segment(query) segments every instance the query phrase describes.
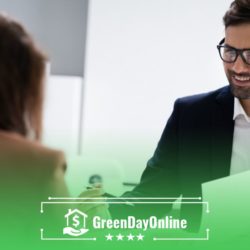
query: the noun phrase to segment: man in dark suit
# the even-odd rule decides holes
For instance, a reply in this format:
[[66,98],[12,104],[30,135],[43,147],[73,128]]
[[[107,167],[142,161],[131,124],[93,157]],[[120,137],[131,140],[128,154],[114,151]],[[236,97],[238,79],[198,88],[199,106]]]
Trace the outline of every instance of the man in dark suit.
[[[142,175],[140,183],[130,192],[126,192],[123,196],[128,198],[133,197],[173,197],[173,201],[178,197],[202,197],[202,183],[224,177],[250,169],[250,157],[247,151],[250,146],[250,0],[234,0],[224,17],[225,31],[225,37],[217,46],[230,85],[208,93],[181,98],[176,100],[172,114],[168,121],[154,154],[148,162],[147,166]],[[109,209],[113,217],[123,217],[133,213],[143,217],[154,214],[163,215],[171,210],[171,204],[165,205],[147,205],[134,204],[134,206],[124,206],[110,205]],[[201,217],[201,206],[182,204],[180,217],[190,218],[190,228],[198,229]]]
[[[250,0],[234,0],[224,17],[225,31],[225,37],[217,47],[221,58],[224,64],[225,71],[230,85],[208,93],[181,98],[176,100],[172,114],[169,119],[153,156],[148,162],[147,166],[143,173],[140,183],[130,192],[124,193],[124,197],[202,197],[201,183],[224,177],[250,169],[250,158],[246,148],[248,144],[250,149]],[[183,204],[181,211],[181,217],[189,217],[193,227],[199,227],[201,212],[201,206],[192,206]],[[136,204],[132,211],[138,210],[138,214],[152,213],[153,209],[161,214],[167,213],[166,206],[151,206],[151,209],[144,209]],[[110,210],[112,215],[131,213],[132,209],[119,210],[111,205]]]

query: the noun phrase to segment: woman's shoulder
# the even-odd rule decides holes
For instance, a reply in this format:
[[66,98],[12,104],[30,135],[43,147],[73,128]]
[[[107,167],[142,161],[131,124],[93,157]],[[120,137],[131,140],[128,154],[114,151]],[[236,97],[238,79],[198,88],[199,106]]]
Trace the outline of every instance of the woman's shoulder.
[[0,131],[0,155],[10,158],[15,158],[19,160],[22,159],[32,163],[36,162],[36,165],[56,166],[65,166],[65,160],[64,153],[59,150],[52,149],[43,145],[39,142],[31,140],[19,134],[14,132],[10,132]]

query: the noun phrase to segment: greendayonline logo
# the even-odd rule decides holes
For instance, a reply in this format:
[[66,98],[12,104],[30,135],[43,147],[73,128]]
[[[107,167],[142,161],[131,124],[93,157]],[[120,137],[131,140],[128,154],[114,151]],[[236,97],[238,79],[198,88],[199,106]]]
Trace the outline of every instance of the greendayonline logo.
[[79,236],[89,231],[89,230],[85,228],[86,226],[86,219],[88,216],[84,213],[77,209],[72,210],[70,209],[69,209],[67,214],[65,214],[66,222],[67,226],[63,228],[63,234],[67,234],[71,236]]
[[[167,216],[163,219],[159,219],[155,216],[151,216],[146,219],[137,219],[133,216],[129,216],[125,219],[103,219],[99,216],[93,216],[91,225],[93,229],[140,229],[144,231],[151,229],[187,229],[187,221],[184,219],[180,219],[182,220],[172,218],[172,216]],[[90,230],[86,228],[86,220],[88,215],[77,209],[72,210],[70,208],[65,216],[67,226],[63,228],[63,234],[67,234],[71,236],[79,236],[88,232]]]
[[145,219],[137,219],[133,216],[129,216],[125,219],[102,219],[98,216],[93,217],[93,228],[96,229],[141,229],[145,231],[149,229],[186,229],[187,227],[187,220],[183,219],[180,219],[182,220],[172,218],[172,216],[167,216],[163,219],[159,219],[155,216],[150,216],[149,218]]
[[[40,229],[41,240],[66,240],[103,241],[111,241],[115,240],[120,241],[138,241],[151,240],[155,241],[170,240],[209,240],[209,229],[202,228],[198,233],[192,234],[188,230],[192,223],[183,218],[179,219],[169,215],[162,218],[156,217],[153,210],[152,213],[149,217],[145,218],[130,215],[124,218],[107,218],[107,215],[100,216],[101,214],[94,215],[91,211],[84,212],[77,208],[66,209],[58,210],[60,213],[61,222],[57,224],[53,224],[50,214],[54,207],[64,206],[66,204],[86,204],[85,200],[73,201],[61,201],[60,198],[50,198],[49,201],[45,201],[41,202],[41,209],[40,211],[43,217],[43,225]],[[146,204],[154,204],[154,201],[142,201]],[[205,212],[209,214],[208,203],[206,202],[206,208]],[[171,203],[167,200],[162,202],[162,204]],[[117,204],[126,204],[126,201],[122,201]],[[94,200],[92,203],[102,203],[102,202]],[[196,204],[201,204],[203,201],[197,201]],[[190,204],[194,204],[193,200]],[[108,202],[112,203],[112,200]],[[104,201],[103,204],[107,204]]]

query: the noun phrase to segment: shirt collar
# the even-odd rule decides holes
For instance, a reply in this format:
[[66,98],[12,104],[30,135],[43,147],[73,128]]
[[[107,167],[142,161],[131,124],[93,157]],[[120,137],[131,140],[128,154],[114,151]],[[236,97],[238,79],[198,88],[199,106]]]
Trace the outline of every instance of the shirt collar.
[[248,123],[250,123],[250,118],[246,113],[240,102],[238,98],[234,97],[234,114],[233,118],[234,120],[240,116],[243,116]]

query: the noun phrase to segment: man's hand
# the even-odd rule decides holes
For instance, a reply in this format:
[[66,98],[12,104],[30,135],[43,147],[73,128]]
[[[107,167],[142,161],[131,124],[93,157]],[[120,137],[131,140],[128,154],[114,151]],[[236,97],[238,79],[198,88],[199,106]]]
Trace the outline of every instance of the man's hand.
[[88,218],[92,218],[95,216],[99,216],[104,219],[109,219],[112,217],[111,216],[108,209],[108,203],[106,202],[106,198],[102,196],[103,192],[102,188],[97,186],[97,187],[92,188],[87,190],[83,192],[79,195],[79,198],[87,198],[81,200],[82,204],[78,204],[78,207],[80,210],[88,215]]

